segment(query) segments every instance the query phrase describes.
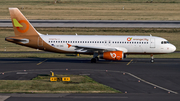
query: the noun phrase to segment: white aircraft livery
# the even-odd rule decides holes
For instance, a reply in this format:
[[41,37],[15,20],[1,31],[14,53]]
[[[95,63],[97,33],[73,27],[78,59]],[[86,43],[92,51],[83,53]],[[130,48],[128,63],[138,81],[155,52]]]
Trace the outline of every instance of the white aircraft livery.
[[175,51],[176,47],[168,42],[166,39],[159,37],[151,36],[126,36],[94,35],[44,35],[39,33],[30,23],[20,11],[18,8],[9,8],[9,10],[14,30],[15,36],[10,37],[6,37],[5,40],[11,42],[21,45],[29,47],[46,51],[54,52],[59,53],[73,53],[86,54],[93,55],[93,57],[91,60],[92,63],[96,63],[96,62],[99,58],[109,60],[121,60],[126,57],[126,54],[147,54],[151,55],[151,62],[154,62],[153,55],[154,54],[160,54],[171,53]]

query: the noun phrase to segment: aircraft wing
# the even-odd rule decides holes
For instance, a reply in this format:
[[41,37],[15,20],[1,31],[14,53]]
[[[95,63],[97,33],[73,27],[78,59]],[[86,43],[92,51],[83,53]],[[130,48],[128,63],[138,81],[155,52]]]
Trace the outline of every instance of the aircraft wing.
[[91,51],[107,51],[105,52],[110,51],[123,51],[125,54],[127,51],[127,49],[123,47],[110,47],[106,46],[108,47],[104,46],[103,47],[101,46],[84,46],[76,45],[72,45],[68,44],[68,48],[70,46],[71,47],[75,47],[76,49],[74,50],[81,50],[86,51],[84,50]]

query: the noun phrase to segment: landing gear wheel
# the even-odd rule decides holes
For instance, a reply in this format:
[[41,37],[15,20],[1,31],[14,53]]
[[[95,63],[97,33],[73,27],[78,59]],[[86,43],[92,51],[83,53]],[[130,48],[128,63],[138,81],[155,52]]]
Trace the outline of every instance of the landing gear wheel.
[[91,61],[91,63],[96,63],[96,58],[92,58]]
[[94,58],[98,61],[99,61],[99,58],[97,57]]
[[151,61],[149,62],[154,63],[153,53],[152,55],[151,53]]
[[154,63],[154,59],[150,59],[152,60],[149,62]]

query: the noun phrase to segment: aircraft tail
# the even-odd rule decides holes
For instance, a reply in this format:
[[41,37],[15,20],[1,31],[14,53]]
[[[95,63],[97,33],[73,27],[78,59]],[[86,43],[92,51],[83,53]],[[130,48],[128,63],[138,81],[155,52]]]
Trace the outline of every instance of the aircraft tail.
[[15,36],[19,36],[30,35],[39,35],[41,34],[36,31],[36,30],[26,18],[21,12],[18,8],[9,8],[9,10],[13,26],[14,30]]

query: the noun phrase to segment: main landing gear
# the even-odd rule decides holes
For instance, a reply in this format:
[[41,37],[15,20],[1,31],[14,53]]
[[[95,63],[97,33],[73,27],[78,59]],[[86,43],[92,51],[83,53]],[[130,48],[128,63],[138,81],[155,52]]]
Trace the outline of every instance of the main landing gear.
[[151,58],[150,62],[153,63],[154,63],[153,53],[152,55],[151,53]]
[[93,56],[92,60],[91,58],[91,63],[96,63],[98,60],[99,62],[98,53],[94,53]]

